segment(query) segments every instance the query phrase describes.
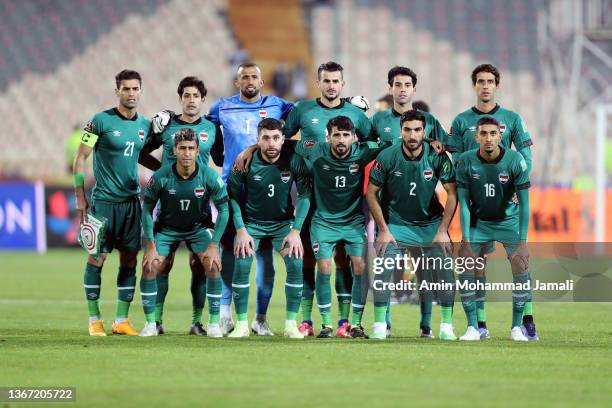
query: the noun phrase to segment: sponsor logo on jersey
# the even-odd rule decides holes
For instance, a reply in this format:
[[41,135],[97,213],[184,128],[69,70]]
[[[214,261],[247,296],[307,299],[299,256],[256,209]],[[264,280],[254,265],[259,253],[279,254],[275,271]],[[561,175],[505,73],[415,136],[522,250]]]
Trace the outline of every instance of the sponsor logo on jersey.
[[176,190],[175,189],[171,189],[169,190],[168,191],[169,195],[174,195],[176,194]]
[[506,125],[505,124],[501,124],[500,122],[500,133],[504,134],[502,133],[504,133],[506,129]]
[[93,125],[92,121],[89,121],[86,125],[84,129],[87,132],[93,132]]
[[205,132],[200,132],[199,135],[199,137],[202,143],[206,143],[208,139],[208,134]]
[[383,129],[384,133],[390,133],[391,131],[391,127],[386,127]]
[[317,124],[319,123],[319,119],[317,118],[312,118],[311,123],[313,124]]
[[194,189],[195,196],[198,198],[200,198],[204,196],[205,190],[202,186],[199,186]]
[[263,109],[260,109],[259,112],[259,117],[263,119],[267,117],[267,111]]
[[312,248],[313,246],[313,251],[315,255],[318,253],[320,247],[318,242],[314,242]]
[[282,172],[281,173],[281,179],[283,183],[287,183],[290,180],[291,176],[291,175],[290,171],[284,171]]
[[394,174],[396,177],[400,177],[402,176],[402,172],[400,171],[395,171]]
[[253,180],[257,181],[261,181],[262,180],[262,176],[258,175],[254,175],[253,178]]
[[330,167],[328,165],[324,164],[323,166],[322,164],[322,169],[325,170],[330,170]]
[[380,172],[382,171],[382,167],[380,163],[381,162],[375,161],[374,168],[376,171]]
[[474,173],[473,175],[472,173],[472,178],[477,180],[480,179],[480,175],[476,173]]
[[353,175],[357,173],[359,170],[359,165],[357,164],[351,164],[349,167],[349,173]]
[[140,129],[138,133],[138,135],[141,141],[144,141],[145,137],[145,131],[141,129]]
[[423,171],[423,176],[426,181],[430,181],[432,179],[433,175],[433,171],[431,169],[427,169]]
[[303,143],[303,147],[306,148],[312,148],[314,147],[316,142],[313,140],[308,140]]
[[114,131],[113,132],[113,136],[117,137],[121,136],[121,135],[120,131],[116,130]]
[[475,132],[476,130],[476,126],[471,126],[470,128],[469,126],[469,131]]
[[508,175],[504,173],[500,173],[498,176],[499,180],[502,184],[506,184],[508,182],[509,178],[509,176]]

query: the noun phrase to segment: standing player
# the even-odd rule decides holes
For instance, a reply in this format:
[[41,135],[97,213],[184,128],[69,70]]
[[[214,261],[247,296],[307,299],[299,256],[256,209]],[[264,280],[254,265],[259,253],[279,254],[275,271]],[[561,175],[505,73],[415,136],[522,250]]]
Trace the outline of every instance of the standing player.
[[[236,257],[232,286],[237,318],[236,328],[228,337],[244,337],[249,335],[247,315],[249,288],[249,276],[253,258],[253,252],[257,250],[262,239],[271,239],[274,247],[283,257],[286,267],[287,277],[285,286],[286,302],[286,315],[284,335],[291,338],[303,338],[297,327],[296,318],[300,303],[303,284],[302,271],[302,263],[303,249],[300,237],[300,232],[309,207],[310,185],[306,166],[301,156],[280,151],[284,141],[281,122],[271,118],[265,118],[258,124],[258,152],[255,154],[248,170],[243,172],[235,171],[230,175],[228,187],[235,225],[237,230],[234,253]],[[295,181],[298,193],[296,213],[294,219],[294,208],[291,201],[291,188]],[[243,215],[238,199],[243,194]]]
[[[452,123],[449,141],[449,150],[456,152],[457,156],[462,153],[480,147],[476,137],[477,123],[483,116],[490,116],[494,118],[500,123],[501,139],[502,146],[509,150],[512,146],[524,157],[530,173],[532,166],[532,155],[530,146],[533,144],[524,122],[520,115],[504,108],[496,103],[496,94],[500,81],[500,74],[497,68],[489,63],[476,66],[471,75],[472,83],[476,96],[476,105],[456,116]],[[476,296],[477,309],[479,330],[483,339],[490,336],[486,326],[485,289],[478,289]],[[528,336],[533,338],[538,335],[531,330],[533,319],[533,314],[532,302],[525,305],[524,330],[529,329]],[[476,270],[476,281],[484,284],[486,280],[483,270]]]
[[[153,294],[144,302],[146,322],[140,336],[157,336],[155,305],[157,286],[155,276],[162,271],[169,270],[169,258],[173,256],[181,241],[185,241],[188,248],[195,255],[202,266],[208,279],[206,295],[209,299],[209,314],[208,337],[222,337],[219,321],[219,308],[221,293],[219,242],[228,220],[228,199],[225,185],[216,172],[209,167],[198,164],[199,152],[198,146],[200,137],[192,128],[182,128],[174,134],[174,147],[173,151],[176,161],[165,166],[153,174],[147,185],[144,202],[143,223],[144,234],[147,241],[145,255],[143,261],[143,277],[141,285],[147,293]],[[213,228],[209,200],[213,201],[218,211],[217,221]],[[159,201],[160,205],[155,235],[154,233],[152,212]]]
[[[300,130],[302,141],[326,142],[327,125],[330,120],[341,115],[348,117],[354,125],[356,134],[360,140],[366,140],[370,137],[371,127],[369,120],[362,110],[344,100],[340,96],[345,83],[343,79],[343,67],[339,64],[332,61],[319,65],[317,85],[320,91],[320,97],[299,102],[289,115],[284,127],[285,137],[292,137]],[[315,289],[315,254],[311,253],[310,226],[310,219],[315,208],[311,205],[311,210],[305,226],[302,230],[302,235],[305,251],[303,272],[304,276],[304,287],[302,301],[302,324],[299,329],[307,336],[314,334],[311,316],[313,300]],[[350,333],[350,325],[348,319],[351,302],[352,279],[350,267],[344,251],[341,246],[335,255],[336,271],[336,283],[335,287],[339,306],[339,318],[337,336],[348,337]]]
[[[411,69],[401,66],[395,66],[388,71],[388,78],[389,92],[392,96],[393,106],[381,112],[377,112],[371,117],[373,135],[377,138],[383,141],[391,140],[394,143],[400,143],[402,140],[400,129],[400,119],[403,113],[413,109],[412,99],[416,91],[417,76]],[[438,141],[444,145],[448,144],[448,135],[439,122],[434,116],[427,112],[421,111],[426,121],[425,132],[425,139]]]
[[[446,155],[438,155],[423,139],[426,132],[426,117],[421,111],[411,110],[404,113],[400,119],[402,142],[384,151],[377,157],[371,173],[367,194],[367,201],[372,215],[378,227],[376,244],[378,255],[390,258],[403,255],[408,248],[414,257],[421,255],[442,260],[450,244],[448,228],[457,207],[457,195],[454,170],[450,158]],[[438,267],[436,275],[439,281],[450,285],[448,289],[440,291],[441,311],[440,338],[444,340],[456,340],[452,325],[452,316],[454,300],[454,275],[452,270]],[[375,321],[371,338],[382,339],[387,337],[387,327],[386,316],[390,291],[379,289],[375,283]],[[431,330],[431,291],[421,291],[421,337],[433,337]],[[432,268],[419,266],[417,273],[419,284],[424,280],[428,283],[432,281]],[[442,183],[448,197],[444,209],[438,200],[435,191],[438,180]],[[394,268],[385,269],[382,276],[377,276],[378,284],[389,281]],[[444,249],[432,243],[439,243]]]
[[367,338],[361,324],[367,289],[363,284],[365,245],[365,218],[362,210],[363,174],[365,165],[376,157],[380,151],[392,143],[388,142],[379,147],[375,142],[354,143],[356,139],[354,126],[350,118],[343,116],[336,116],[327,125],[330,143],[316,143],[305,141],[298,145],[298,149],[305,159],[310,169],[316,208],[312,217],[310,234],[312,242],[312,248],[317,260],[317,271],[315,283],[317,301],[322,320],[322,328],[318,338],[332,338],[332,332],[330,311],[331,305],[331,294],[330,279],[332,254],[338,243],[343,242],[352,266],[353,278],[351,290],[353,313],[350,326],[350,336],[354,338]]
[[[215,125],[201,116],[201,109],[207,94],[207,90],[202,80],[193,76],[187,76],[180,81],[177,90],[182,110],[181,114],[170,118],[166,127],[159,133],[153,133],[151,138],[142,151],[149,153],[163,145],[162,165],[174,164],[177,160],[174,151],[174,137],[176,132],[183,128],[193,129],[199,139],[199,155],[197,159],[199,166],[208,167],[211,154],[216,165],[222,166],[222,152],[212,149],[213,145],[219,148],[220,144],[214,144],[217,137],[217,129]],[[196,256],[191,251],[189,263],[192,274],[191,286],[192,300],[192,323],[189,333],[193,335],[206,335],[201,322],[205,300],[206,286],[206,276],[203,268]],[[168,278],[173,262],[174,251],[163,265],[167,265],[167,270],[160,270],[157,276],[156,322],[159,334],[164,334],[162,323],[164,302],[168,291]]]
[[[141,246],[141,209],[139,199],[140,186],[138,176],[138,162],[153,169],[160,164],[155,159],[147,155],[140,154],[150,131],[151,123],[136,111],[142,91],[140,73],[130,70],[123,70],[115,76],[118,106],[96,114],[86,126],[74,164],[74,183],[77,209],[82,223],[87,221],[88,209],[93,216],[107,219],[106,233],[101,239],[99,257],[88,256],[84,276],[84,284],[89,314],[89,334],[93,336],[106,336],[100,315],[99,302],[101,279],[101,271],[108,254],[115,248],[119,251],[119,269],[117,278],[118,296],[115,321],[112,326],[112,332],[116,334],[139,335],[128,320],[128,312],[135,291],[137,254]],[[91,195],[92,202],[90,207],[84,192],[85,162],[93,151],[93,170],[96,177],[96,184]],[[144,304],[149,295],[143,289],[141,279],[141,289]]]
[[[481,257],[495,250],[495,241],[502,242],[509,257],[515,287],[512,293],[512,310],[511,339],[515,341],[528,341],[520,327],[526,302],[530,302],[532,297],[528,267],[527,235],[529,222],[529,190],[530,185],[528,166],[523,156],[517,152],[501,145],[502,135],[500,124],[495,118],[486,116],[477,121],[477,129],[479,148],[463,153],[457,160],[457,180],[463,245],[460,250],[460,256],[470,258]],[[476,293],[470,289],[461,289],[461,298],[468,322],[468,328],[461,340],[480,340],[475,301]],[[473,269],[463,273],[461,279],[465,282],[474,284],[475,278]],[[536,336],[533,340],[538,339],[534,323],[530,321],[527,325]],[[513,198],[516,195],[518,199],[518,205]]]

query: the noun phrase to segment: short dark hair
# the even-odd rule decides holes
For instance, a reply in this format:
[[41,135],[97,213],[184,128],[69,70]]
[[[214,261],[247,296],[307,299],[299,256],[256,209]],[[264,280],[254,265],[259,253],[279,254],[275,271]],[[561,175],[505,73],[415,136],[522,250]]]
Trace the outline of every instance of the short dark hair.
[[182,79],[179,83],[177,90],[179,97],[182,97],[183,92],[186,87],[193,87],[197,88],[203,99],[207,94],[207,89],[205,86],[204,82],[195,76],[187,76]]
[[493,74],[495,78],[495,81],[496,85],[499,85],[500,79],[500,73],[499,71],[494,65],[490,64],[481,64],[474,68],[472,72],[471,77],[473,85],[476,85],[477,75],[478,73],[485,72]]
[[426,120],[424,115],[420,112],[416,110],[412,109],[405,112],[404,112],[400,118],[400,128],[403,126],[404,122],[409,121],[417,120],[422,122],[424,130],[426,126]]
[[317,76],[320,80],[321,76],[321,72],[323,71],[334,72],[340,72],[342,77],[343,77],[343,68],[340,64],[333,61],[327,61],[329,62],[322,63],[318,68],[317,72]]
[[490,116],[484,116],[478,120],[476,127],[478,129],[480,126],[485,125],[494,125],[500,128],[500,124],[494,117]]
[[194,141],[196,142],[196,146],[198,146],[199,142],[199,141],[194,130],[190,128],[182,128],[174,134],[174,144],[175,148],[180,142],[187,141],[187,142]]
[[327,124],[327,132],[331,137],[332,132],[332,128],[335,127],[341,131],[350,131],[351,133],[355,133],[355,129],[354,125],[352,121],[349,117],[345,116],[336,116],[330,120]]
[[125,80],[129,80],[136,79],[139,81],[139,84],[142,84],[142,80],[140,74],[136,71],[132,70],[124,69],[115,76],[116,86],[117,89],[119,89],[121,81]]
[[261,72],[261,69],[259,65],[253,62],[249,61],[250,62],[246,62],[239,65],[236,72],[236,76],[237,76],[239,71],[244,68],[248,68],[255,67]]
[[430,110],[429,105],[425,102],[421,100],[419,100],[412,103],[412,105],[413,109],[418,110],[425,112],[430,112]]
[[261,120],[258,125],[257,127],[257,131],[258,137],[263,129],[270,130],[280,130],[282,134],[282,124],[279,120],[272,118],[266,118],[262,120]]
[[417,83],[417,76],[415,72],[410,69],[406,67],[400,66],[395,66],[388,71],[388,85],[392,88],[395,76],[402,75],[411,76],[413,88]]

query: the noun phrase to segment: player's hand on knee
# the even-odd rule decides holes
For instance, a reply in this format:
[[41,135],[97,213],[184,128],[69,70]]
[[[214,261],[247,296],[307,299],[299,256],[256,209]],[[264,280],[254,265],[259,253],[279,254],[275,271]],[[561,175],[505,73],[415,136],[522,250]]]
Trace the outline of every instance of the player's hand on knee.
[[202,254],[201,259],[202,264],[205,268],[205,272],[210,271],[215,269],[220,272],[221,268],[221,262],[219,249],[218,244],[211,242],[208,246],[205,252]]
[[174,113],[173,111],[164,110],[159,112],[155,114],[151,120],[151,123],[153,132],[158,134],[163,132],[164,128],[165,129]]
[[287,256],[291,257],[295,254],[295,258],[303,258],[304,251],[299,231],[292,229],[289,233],[283,240],[281,246],[281,256]]
[[143,258],[142,264],[145,271],[149,273],[154,273],[156,267],[160,266],[162,259],[157,252],[155,245],[153,241],[148,241]]
[[234,248],[234,255],[237,257],[245,258],[254,254],[254,241],[253,239],[244,227],[237,230],[235,243]]
[[452,255],[452,242],[448,233],[448,231],[438,231],[434,237],[433,242],[438,244],[441,247],[444,257]]
[[383,232],[379,232],[375,244],[375,249],[378,256],[382,256],[385,254],[388,244],[392,244],[397,247],[398,245],[395,239],[391,233],[388,230]]
[[508,257],[511,265],[512,273],[519,273],[527,271],[529,266],[529,254],[528,247],[526,242],[521,242],[515,250],[512,255]]

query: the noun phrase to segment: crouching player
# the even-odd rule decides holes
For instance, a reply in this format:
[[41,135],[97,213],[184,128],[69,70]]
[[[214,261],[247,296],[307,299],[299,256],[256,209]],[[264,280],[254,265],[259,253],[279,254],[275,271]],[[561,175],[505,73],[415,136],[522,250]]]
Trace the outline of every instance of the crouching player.
[[[182,240],[188,247],[198,258],[204,267],[207,280],[207,293],[209,312],[209,321],[207,331],[209,337],[223,337],[219,325],[219,311],[221,292],[219,242],[228,220],[228,199],[225,185],[217,173],[209,167],[201,166],[196,162],[199,154],[197,135],[192,128],[181,128],[174,136],[174,153],[177,159],[175,164],[166,165],[153,174],[147,185],[145,195],[142,224],[147,242],[143,262],[143,277],[141,283],[141,289],[145,311],[146,323],[140,336],[154,336],[158,334],[155,321],[155,304],[157,292],[156,274],[167,269],[169,260]],[[209,201],[213,201],[218,211],[216,223],[213,227]],[[160,206],[154,233],[152,213],[159,200]]]
[[[305,336],[298,330],[296,319],[302,294],[303,284],[302,266],[303,248],[300,236],[300,232],[309,208],[310,187],[307,167],[300,155],[280,151],[284,142],[281,122],[272,118],[265,118],[258,125],[257,150],[248,169],[244,171],[233,170],[229,178],[228,187],[234,222],[237,232],[234,245],[235,265],[232,283],[232,288],[237,318],[237,322],[233,332],[228,336],[234,338],[249,336],[249,329],[247,315],[249,291],[249,276],[254,254],[263,239],[271,239],[274,247],[283,257],[285,263],[287,275],[285,286],[286,302],[286,315],[284,335],[290,338],[301,339]],[[295,181],[298,194],[295,218],[291,197],[291,188]]]
[[[523,323],[530,330],[525,330],[529,338],[520,330],[525,303],[532,301],[531,282],[528,266],[529,255],[527,245],[527,236],[529,221],[529,191],[530,183],[527,163],[521,154],[500,145],[502,136],[499,123],[494,117],[485,116],[477,122],[477,137],[480,147],[462,154],[457,161],[457,179],[462,235],[462,244],[458,255],[468,258],[482,257],[495,250],[494,241],[501,242],[504,246],[510,261],[515,288],[512,292],[512,320],[510,338],[515,341],[537,340],[537,333],[532,320]],[[459,340],[479,340],[481,337],[478,330],[475,291],[463,285],[460,289],[461,298],[468,322],[468,330]],[[471,270],[463,273],[461,279],[463,283],[475,283],[475,272]],[[516,193],[518,204],[513,198]]]

